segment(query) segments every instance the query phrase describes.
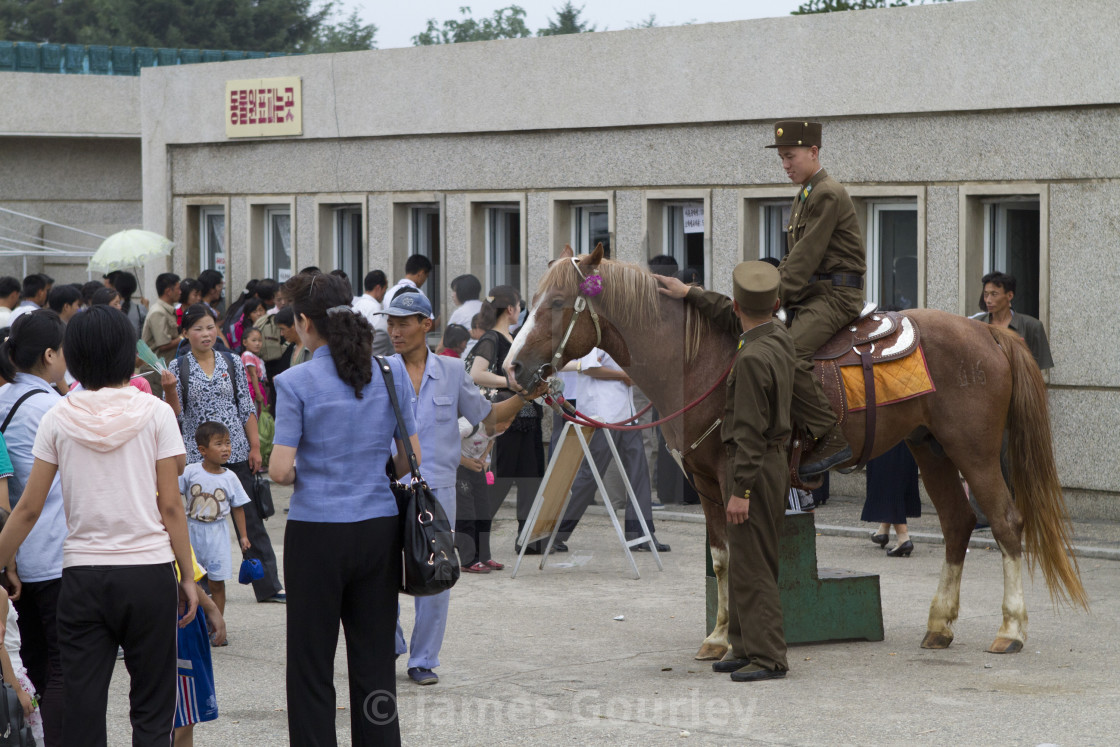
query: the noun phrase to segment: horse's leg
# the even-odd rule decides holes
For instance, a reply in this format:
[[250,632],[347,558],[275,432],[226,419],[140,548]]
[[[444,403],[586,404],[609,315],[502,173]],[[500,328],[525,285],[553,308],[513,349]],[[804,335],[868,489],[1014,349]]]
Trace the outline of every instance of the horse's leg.
[[907,442],[918,464],[923,482],[938,513],[945,541],[945,558],[941,571],[938,587],[930,607],[926,634],[921,644],[921,648],[940,649],[947,648],[953,640],[952,624],[958,616],[959,608],[960,583],[968,541],[976,520],[961,484],[957,467],[952,460],[926,443],[915,444]]
[[694,475],[695,486],[701,497],[701,502],[705,515],[713,568],[717,582],[717,609],[716,622],[712,632],[703,642],[698,652],[695,656],[696,660],[718,660],[723,658],[729,648],[728,635],[728,553],[726,533],[726,515],[723,503],[720,483],[702,475]]
[[984,465],[966,469],[966,476],[981,508],[988,517],[993,536],[1001,551],[1003,564],[1004,590],[1002,609],[1002,623],[992,644],[988,651],[992,653],[1015,653],[1021,650],[1026,639],[1028,617],[1025,602],[1022,578],[1022,537],[1023,519],[1012,500],[999,466],[998,459],[992,458]]

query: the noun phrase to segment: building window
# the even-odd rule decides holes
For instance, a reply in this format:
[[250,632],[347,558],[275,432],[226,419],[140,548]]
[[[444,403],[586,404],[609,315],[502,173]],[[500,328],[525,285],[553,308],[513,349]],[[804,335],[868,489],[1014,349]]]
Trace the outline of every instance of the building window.
[[707,276],[705,264],[704,248],[705,226],[704,203],[699,201],[665,203],[663,213],[663,253],[674,258],[682,270],[688,268],[697,270],[703,278]]
[[985,201],[984,262],[984,272],[1001,271],[1016,278],[1016,290],[1012,308],[1038,318],[1040,313],[1039,292],[1040,248],[1041,223],[1040,216],[1040,204],[1036,195],[1022,198],[998,198]]
[[790,201],[760,203],[759,207],[760,215],[759,226],[760,230],[759,245],[759,259],[770,258],[781,261],[788,251],[787,239],[791,207]]
[[437,316],[441,313],[443,279],[440,237],[440,213],[438,205],[425,205],[413,205],[409,209],[409,256],[417,254],[427,257],[432,262],[433,270],[421,290],[430,301]]
[[334,208],[334,267],[343,270],[349,278],[355,293],[360,293],[364,276],[364,251],[362,211],[360,206],[347,205]]
[[492,206],[487,208],[485,222],[485,238],[488,288],[500,285],[510,285],[520,292],[521,260],[521,218],[519,206]]
[[223,277],[227,274],[225,244],[225,223],[226,219],[224,208],[220,206],[204,206],[199,209],[199,271],[212,269],[222,273]]
[[264,209],[265,231],[265,275],[283,283],[292,276],[292,255],[291,212],[289,206],[269,206]]
[[867,298],[877,303],[880,308],[915,308],[918,304],[918,212],[915,200],[900,201],[869,201],[867,207],[868,245]]
[[572,203],[571,208],[571,245],[577,254],[587,254],[592,252],[599,243],[603,245],[605,256],[609,258],[611,254],[611,243],[608,206],[605,201],[590,203]]

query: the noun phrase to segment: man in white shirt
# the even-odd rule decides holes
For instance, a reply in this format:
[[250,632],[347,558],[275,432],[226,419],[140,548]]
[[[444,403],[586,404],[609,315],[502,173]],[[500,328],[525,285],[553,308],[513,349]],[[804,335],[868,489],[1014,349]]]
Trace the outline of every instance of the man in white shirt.
[[[632,381],[606,351],[596,348],[577,362],[577,371],[581,375],[579,391],[579,411],[594,419],[609,423],[616,423],[634,416]],[[623,472],[630,482],[651,535],[654,531],[649,470],[640,430],[608,431],[600,429],[593,434],[589,447],[599,474],[603,476],[614,458],[605,439],[609,432],[621,459]],[[557,535],[557,542],[566,542],[586,509],[593,501],[597,486],[589,464],[585,461],[575,479],[569,504]],[[625,534],[628,540],[641,536],[642,530],[632,504],[627,497],[625,524]],[[653,540],[659,552],[668,552],[671,546],[658,542],[654,535]],[[650,549],[646,543],[632,548],[643,552]]]
[[384,272],[380,270],[371,270],[365,277],[363,281],[364,294],[354,298],[352,306],[355,312],[364,315],[374,329],[373,351],[374,355],[393,355],[394,351],[388,332],[382,301],[386,295],[387,287],[387,278]]
[[400,290],[405,287],[411,287],[419,292],[433,270],[432,262],[424,255],[416,254],[408,258],[405,265],[405,276],[386,292],[381,302],[384,308],[387,308]]
[[473,317],[480,312],[482,303],[479,299],[481,291],[481,283],[477,277],[469,274],[456,277],[451,283],[452,300],[457,307],[450,317],[449,324],[459,324],[470,331]]
[[45,307],[48,295],[53,283],[53,279],[46,275],[41,273],[28,275],[23,281],[21,295],[22,301],[12,312],[8,320],[10,326],[19,316]]

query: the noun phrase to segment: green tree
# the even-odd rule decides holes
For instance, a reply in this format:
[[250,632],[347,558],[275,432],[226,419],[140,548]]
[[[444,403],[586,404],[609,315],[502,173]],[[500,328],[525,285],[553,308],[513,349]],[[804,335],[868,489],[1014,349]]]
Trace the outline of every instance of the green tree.
[[376,48],[376,34],[379,28],[373,24],[363,24],[357,10],[353,10],[350,16],[335,25],[324,25],[315,41],[305,50],[310,53],[326,53],[371,50]]
[[[793,15],[813,14],[830,12],[907,6],[915,4],[925,4],[926,0],[807,0],[797,10],[791,11]],[[932,2],[950,2],[953,0],[928,0]]]
[[642,29],[655,28],[661,26],[657,19],[655,14],[651,13],[647,18],[637,22],[631,22],[627,29]]
[[480,19],[470,17],[470,6],[459,7],[463,20],[450,19],[438,24],[435,19],[428,19],[426,30],[412,38],[412,43],[416,46],[515,38],[524,38],[532,35],[524,20],[526,13],[524,9],[515,4],[495,11],[492,16]]
[[320,4],[320,0],[0,0],[0,38],[41,42],[248,50],[255,51],[302,52],[321,44],[323,39],[352,41],[351,32],[364,32],[366,27],[351,27],[349,19],[340,24],[333,35],[327,22],[335,7],[333,0]]
[[550,19],[548,27],[537,30],[538,36],[558,35],[591,32],[596,31],[596,27],[580,19],[585,6],[575,7],[572,2],[568,0],[561,8],[554,8],[556,19]]

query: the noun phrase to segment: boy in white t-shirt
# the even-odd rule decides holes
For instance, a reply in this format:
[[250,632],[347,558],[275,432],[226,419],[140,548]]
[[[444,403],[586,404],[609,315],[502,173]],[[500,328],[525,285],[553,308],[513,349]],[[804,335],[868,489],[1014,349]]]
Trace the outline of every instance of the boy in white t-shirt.
[[195,551],[199,565],[206,570],[211,595],[220,612],[224,615],[226,597],[225,582],[233,577],[232,554],[226,517],[232,514],[240,539],[240,547],[244,553],[251,546],[247,537],[243,505],[249,504],[249,498],[236,474],[222,466],[229,461],[231,450],[230,434],[225,425],[214,421],[205,421],[196,429],[195,440],[203,461],[188,465],[179,479],[179,487],[184,499],[191,544]]

